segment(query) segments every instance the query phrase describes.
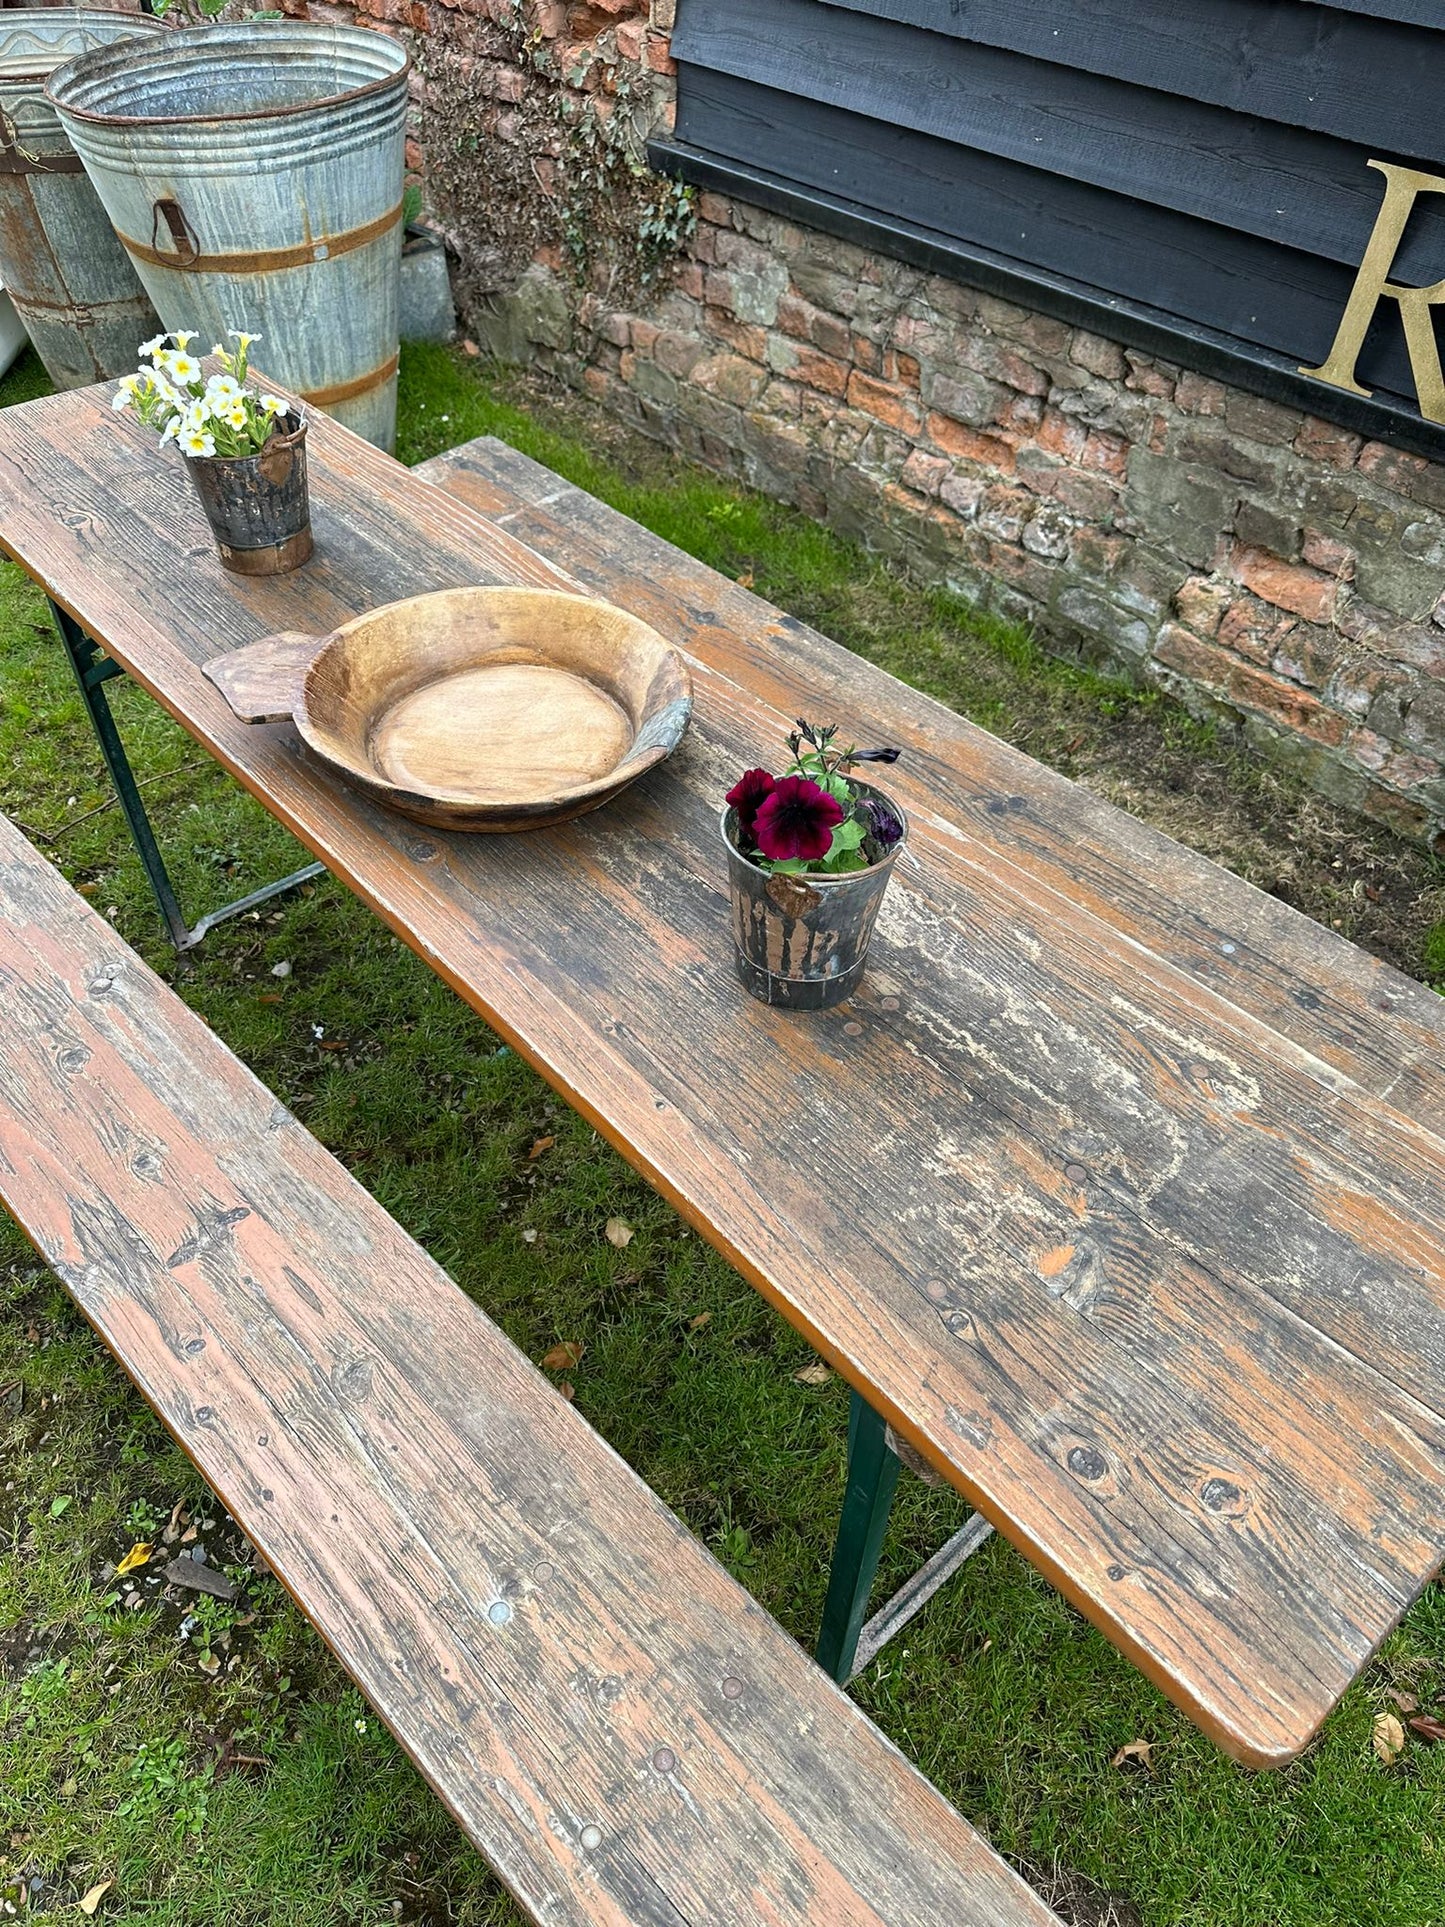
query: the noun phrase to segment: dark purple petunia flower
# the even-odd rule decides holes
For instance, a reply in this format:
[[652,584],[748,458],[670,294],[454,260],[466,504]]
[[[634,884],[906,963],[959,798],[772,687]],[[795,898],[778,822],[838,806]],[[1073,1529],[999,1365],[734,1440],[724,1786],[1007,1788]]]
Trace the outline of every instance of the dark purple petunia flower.
[[809,778],[785,777],[778,782],[757,811],[753,831],[762,856],[777,861],[792,859],[816,860],[825,857],[830,847],[834,828],[843,821],[844,811],[838,801]]
[[904,832],[903,822],[891,804],[878,796],[862,800],[861,808],[872,836],[885,852],[900,840]]
[[753,842],[755,818],[759,809],[775,787],[774,777],[759,767],[747,771],[726,795],[725,801],[737,811],[739,843],[745,845]]

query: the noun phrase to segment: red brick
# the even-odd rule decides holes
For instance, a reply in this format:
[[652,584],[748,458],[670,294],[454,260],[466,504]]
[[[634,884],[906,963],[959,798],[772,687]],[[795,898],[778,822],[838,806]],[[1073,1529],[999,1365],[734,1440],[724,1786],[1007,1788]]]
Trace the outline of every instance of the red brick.
[[856,370],[850,376],[846,391],[849,405],[866,413],[887,426],[909,435],[917,432],[920,419],[919,405],[906,388],[873,378]]
[[1302,564],[1284,561],[1264,550],[1246,546],[1236,546],[1231,565],[1233,575],[1264,601],[1313,622],[1326,623],[1333,621],[1339,590],[1338,581]]
[[1070,462],[1078,462],[1082,457],[1088,438],[1088,431],[1077,419],[1050,408],[1044,412],[1034,438],[1039,446]]
[[1082,466],[1107,473],[1122,479],[1127,475],[1129,444],[1120,437],[1104,432],[1094,432],[1089,435],[1080,459]]
[[1120,566],[1128,552],[1129,545],[1125,539],[1117,535],[1108,534],[1096,528],[1087,527],[1075,530],[1069,545],[1069,558],[1080,572],[1096,582],[1110,575]]
[[949,461],[944,457],[932,455],[916,447],[906,461],[901,472],[901,479],[906,486],[930,497],[936,495],[951,471]]
[[1236,653],[1260,664],[1270,663],[1281,646],[1297,628],[1297,618],[1247,596],[1236,600],[1222,616],[1217,634],[1219,642]]
[[1164,625],[1153,649],[1156,660],[1240,707],[1248,709],[1292,733],[1332,747],[1344,740],[1346,719],[1303,690],[1229,654],[1174,624]]
[[634,317],[631,327],[631,346],[638,352],[645,355],[650,354],[662,330],[655,324],[641,317]]
[[717,355],[699,362],[690,375],[692,385],[729,402],[743,406],[749,405],[763,388],[766,379],[763,370],[744,359],[730,355]]
[[709,308],[706,319],[707,331],[745,358],[762,363],[766,357],[767,331],[759,325],[741,322],[719,309]]
[[[1422,840],[1431,829],[1431,813],[1423,805],[1385,790],[1372,786],[1366,794],[1363,805],[1364,814],[1388,828],[1397,835],[1412,840]],[[1438,852],[1445,846],[1444,835],[1434,845]]]
[[732,228],[732,205],[726,198],[713,192],[705,190],[698,196],[697,209],[699,219],[716,227]]
[[1318,418],[1307,417],[1294,438],[1293,447],[1303,457],[1319,460],[1337,468],[1346,469],[1354,465],[1363,445],[1362,437]]
[[1307,529],[1303,532],[1302,557],[1307,564],[1344,581],[1353,580],[1357,557],[1347,545],[1319,531]]
[[796,363],[790,372],[798,381],[815,390],[829,395],[842,396],[849,387],[850,370],[845,363],[810,348],[799,348]]
[[1174,401],[1181,411],[1197,415],[1224,416],[1227,391],[1221,383],[1204,377],[1186,369],[1181,374],[1175,386]]
[[646,64],[651,71],[668,75],[675,75],[678,67],[670,54],[670,46],[667,37],[654,34],[649,36],[646,45]]
[[1347,745],[1356,762],[1398,789],[1408,789],[1436,781],[1441,776],[1441,765],[1435,759],[1418,755],[1393,743],[1368,728],[1359,728],[1352,733]]
[[1185,626],[1202,637],[1209,638],[1217,634],[1222,619],[1230,605],[1231,591],[1226,585],[1212,582],[1201,576],[1191,576],[1176,591],[1173,599],[1175,611]]
[[1159,399],[1171,399],[1174,393],[1174,377],[1148,358],[1126,349],[1125,356],[1129,371],[1125,378],[1125,387]]
[[636,63],[642,59],[647,37],[646,24],[643,20],[631,20],[619,23],[615,31],[616,48],[621,59]]
[[977,432],[945,415],[935,412],[928,416],[927,431],[932,440],[951,456],[1011,474],[1015,466],[1015,453],[1012,447],[995,437]]
[[1126,370],[1124,351],[1117,343],[1084,330],[1075,330],[1070,347],[1070,360],[1098,377],[1110,380],[1122,380]]
[[1379,442],[1367,442],[1357,457],[1357,468],[1386,486],[1408,495],[1411,486],[1417,477],[1427,469],[1428,463],[1423,459]]
[[695,260],[680,258],[675,265],[673,273],[673,285],[678,292],[701,302],[704,292],[704,278],[702,266]]

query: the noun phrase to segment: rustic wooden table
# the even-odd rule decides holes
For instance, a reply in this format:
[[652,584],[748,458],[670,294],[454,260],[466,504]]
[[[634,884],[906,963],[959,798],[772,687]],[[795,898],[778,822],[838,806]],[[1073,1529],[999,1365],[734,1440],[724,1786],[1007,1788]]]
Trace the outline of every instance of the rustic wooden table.
[[[0,413],[0,543],[75,620],[564,1093],[917,1448],[1221,1745],[1254,1766],[1295,1756],[1445,1555],[1445,1004],[1425,990],[786,619],[728,623],[673,592],[655,542],[633,600],[690,653],[696,722],[680,753],[606,810],[559,829],[510,838],[446,837],[372,808],[300,755],[290,726],[239,726],[200,669],[211,656],[275,630],[326,629],[382,600],[461,583],[576,584],[505,530],[323,420],[312,431],[316,561],[290,578],[242,581],[221,572],[180,468],[90,389]],[[738,769],[776,758],[781,731],[802,712],[907,751],[889,780],[912,816],[917,865],[897,871],[863,988],[849,1006],[803,1018],[744,997],[732,977],[717,807]],[[840,1186],[839,1155],[862,1142],[872,1152]]]

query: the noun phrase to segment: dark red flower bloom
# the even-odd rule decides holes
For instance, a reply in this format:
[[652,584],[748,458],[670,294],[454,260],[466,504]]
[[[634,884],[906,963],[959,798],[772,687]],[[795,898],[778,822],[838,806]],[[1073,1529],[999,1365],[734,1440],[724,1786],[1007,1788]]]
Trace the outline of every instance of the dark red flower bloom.
[[725,801],[736,810],[738,822],[738,839],[740,846],[745,847],[753,842],[755,818],[758,810],[775,788],[774,778],[762,768],[747,770],[726,796]]
[[771,860],[803,859],[816,860],[827,855],[834,828],[843,821],[844,810],[837,800],[809,778],[786,777],[778,781],[757,812],[753,830],[762,855]]

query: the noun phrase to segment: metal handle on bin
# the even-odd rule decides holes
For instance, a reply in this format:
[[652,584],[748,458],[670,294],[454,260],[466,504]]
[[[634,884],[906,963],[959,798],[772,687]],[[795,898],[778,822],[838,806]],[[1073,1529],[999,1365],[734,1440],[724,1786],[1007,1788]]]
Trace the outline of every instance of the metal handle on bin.
[[173,197],[159,199],[154,203],[151,242],[153,250],[158,245],[160,222],[164,220],[174,246],[175,255],[179,265],[191,265],[200,255],[199,243],[179,202]]

